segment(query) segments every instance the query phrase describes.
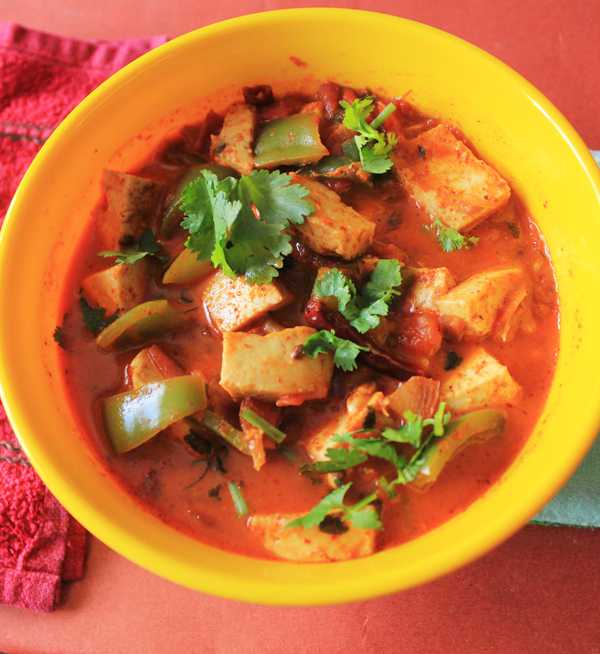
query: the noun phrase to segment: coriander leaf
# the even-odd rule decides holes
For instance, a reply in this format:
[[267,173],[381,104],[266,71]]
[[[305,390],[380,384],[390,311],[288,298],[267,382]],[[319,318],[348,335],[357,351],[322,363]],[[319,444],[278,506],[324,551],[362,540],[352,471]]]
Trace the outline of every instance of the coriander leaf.
[[391,169],[393,163],[388,156],[397,142],[396,134],[378,131],[378,129],[390,114],[396,110],[394,103],[389,103],[379,115],[370,124],[366,121],[373,108],[374,100],[371,96],[354,100],[351,104],[344,100],[339,103],[344,110],[343,123],[345,127],[358,133],[353,139],[359,154],[361,163],[364,170],[375,174],[382,174]]
[[290,528],[298,527],[309,528],[318,526],[330,512],[342,509],[344,497],[352,484],[348,483],[334,490],[326,496],[310,511],[305,515],[288,522],[286,526]]
[[115,257],[115,263],[132,265],[145,257],[150,253],[146,252],[141,252],[132,250],[118,251],[112,251],[109,250],[105,251],[100,251],[98,255],[106,258]]
[[383,430],[382,435],[386,440],[401,443],[406,443],[411,445],[416,448],[420,446],[423,429],[423,419],[408,409],[403,415],[405,423],[397,428],[389,427]]
[[238,516],[241,517],[247,515],[249,511],[248,506],[239,486],[234,482],[229,481],[228,484],[228,489],[230,493],[234,507]]
[[342,471],[363,463],[367,461],[368,456],[357,450],[353,450],[344,448],[328,448],[326,452],[327,460],[316,462],[302,466],[301,471],[305,472],[326,473]]
[[56,326],[56,327],[53,333],[53,338],[58,345],[61,349],[66,350],[66,342],[64,330],[62,326]]
[[220,181],[210,171],[203,171],[201,176],[187,185],[183,191],[181,205],[185,217],[181,224],[190,234],[186,242],[187,247],[198,253],[200,259],[210,259],[215,267],[219,267],[228,275],[245,275],[250,283],[267,283],[277,276],[284,257],[291,252],[290,236],[287,232],[290,223],[299,224],[315,209],[305,197],[309,191],[301,185],[290,183],[290,175],[262,170],[237,179],[230,177]]
[[391,301],[402,281],[402,277],[399,262],[394,259],[379,259],[368,280],[358,294],[353,282],[338,269],[331,269],[316,282],[312,292],[318,297],[336,297],[339,311],[358,332],[364,333],[377,327],[380,322],[380,318],[388,314]]
[[342,315],[350,302],[353,301],[356,295],[356,289],[353,281],[349,278],[337,268],[333,268],[316,280],[313,290],[314,294],[318,297],[332,297],[336,298],[338,305],[338,309]]
[[313,358],[322,353],[334,352],[334,364],[339,368],[345,371],[351,371],[357,368],[356,360],[361,351],[368,351],[367,347],[360,346],[350,340],[341,338],[336,336],[334,330],[322,330],[310,336],[303,345],[303,352]]
[[380,259],[370,276],[369,280],[361,290],[361,296],[365,304],[369,304],[381,299],[388,302],[396,291],[394,290],[402,283],[402,276],[399,263],[396,259]]
[[106,327],[114,321],[118,316],[118,311],[107,317],[105,309],[100,307],[96,308],[91,306],[82,295],[80,297],[79,302],[85,326],[92,334],[97,335]]
[[130,249],[121,251],[114,251],[110,250],[98,252],[98,255],[104,257],[114,257],[116,263],[131,265],[139,261],[147,256],[157,256],[161,258],[159,255],[162,249],[159,243],[158,243],[152,230],[146,227],[134,247]]
[[228,276],[235,276],[235,271],[228,265],[225,248],[229,239],[232,226],[239,214],[242,206],[240,202],[232,198],[233,191],[237,182],[232,177],[219,181],[215,174],[207,170],[202,170],[200,176],[184,186],[180,203],[185,216],[181,224],[189,233],[185,245],[197,253],[199,260],[210,260],[215,267],[220,267]]
[[161,246],[156,239],[154,232],[150,229],[146,227],[138,240],[137,246],[140,251],[149,254],[154,255],[159,254],[161,250]]
[[444,252],[451,252],[472,247],[479,241],[479,237],[469,236],[465,236],[455,229],[445,226],[437,217],[428,229],[434,233]]

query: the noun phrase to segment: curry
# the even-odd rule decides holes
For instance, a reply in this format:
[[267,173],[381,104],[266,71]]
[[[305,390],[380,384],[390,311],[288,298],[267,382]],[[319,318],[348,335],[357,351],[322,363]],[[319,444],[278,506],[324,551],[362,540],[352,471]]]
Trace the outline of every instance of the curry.
[[200,124],[186,126],[136,171],[104,171],[101,199],[72,267],[66,290],[69,311],[54,335],[61,348],[70,400],[86,434],[119,484],[163,520],[211,545],[251,556],[307,562],[339,561],[368,555],[417,537],[459,513],[496,481],[518,453],[539,417],[553,376],[558,346],[558,300],[552,268],[542,235],[509,183],[488,164],[455,126],[423,114],[404,99],[390,100],[328,82],[312,97],[290,94],[277,99],[268,85],[246,88],[223,116],[210,112]]

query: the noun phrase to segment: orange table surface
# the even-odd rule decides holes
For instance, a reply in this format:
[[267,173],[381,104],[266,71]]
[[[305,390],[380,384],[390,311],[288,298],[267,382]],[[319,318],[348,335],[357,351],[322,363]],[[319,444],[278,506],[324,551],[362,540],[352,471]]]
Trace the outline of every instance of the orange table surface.
[[[429,654],[572,654],[600,654],[600,531],[529,526],[483,559],[434,583],[387,598],[337,607],[303,609],[258,607],[212,598],[178,587],[135,566],[93,539],[85,579],[69,588],[64,606],[53,614],[38,614],[0,606],[0,649],[10,654],[128,654],[170,652],[234,654],[303,653],[351,654],[355,652]],[[168,0],[0,0],[0,19],[69,36],[106,39],[157,34],[174,35],[217,20],[253,11],[296,6],[341,6],[379,10],[426,22],[461,36],[501,58],[537,85],[570,119],[591,148],[600,149],[600,0],[386,0],[343,2],[234,1]]]

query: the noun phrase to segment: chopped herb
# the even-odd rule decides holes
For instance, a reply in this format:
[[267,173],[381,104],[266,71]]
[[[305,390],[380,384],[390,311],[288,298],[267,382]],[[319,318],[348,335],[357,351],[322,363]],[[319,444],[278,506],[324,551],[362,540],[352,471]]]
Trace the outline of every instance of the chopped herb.
[[338,310],[358,332],[364,333],[379,326],[380,318],[388,314],[390,304],[394,296],[398,294],[398,289],[402,281],[402,276],[399,262],[395,259],[379,259],[366,284],[357,292],[355,285],[346,275],[336,268],[331,269],[315,282],[313,292],[318,297],[336,297],[338,305]]
[[248,506],[238,485],[234,482],[228,482],[228,489],[230,493],[237,515],[241,517],[247,515],[249,511]]
[[[334,435],[333,442],[340,443],[341,447],[328,448],[325,452],[327,459],[302,466],[300,472],[322,474],[346,470],[366,462],[369,457],[379,458],[392,464],[396,470],[396,479],[390,482],[383,476],[378,482],[389,496],[393,496],[395,486],[413,481],[425,463],[425,454],[434,439],[444,436],[451,417],[450,413],[446,412],[446,405],[442,401],[432,418],[423,418],[408,410],[403,415],[404,422],[400,427],[383,429],[381,437],[367,438],[357,438],[356,434],[365,433],[366,429],[348,433]],[[416,450],[408,461],[395,449],[398,443],[412,445]],[[431,426],[431,431],[425,436],[425,429]]]
[[240,413],[241,418],[262,431],[277,444],[281,443],[286,439],[286,434],[250,409],[245,409]]
[[132,265],[139,261],[147,256],[156,256],[157,258],[164,259],[164,256],[160,254],[162,250],[161,246],[157,241],[152,229],[146,228],[143,232],[138,240],[131,249],[120,251],[102,251],[97,254],[102,257],[115,257],[115,263]]
[[426,157],[426,150],[423,146],[419,144],[417,149],[419,157],[423,159]]
[[334,352],[334,364],[339,368],[345,371],[351,371],[357,368],[356,359],[361,351],[368,351],[367,347],[360,346],[350,340],[341,338],[336,336],[334,330],[322,330],[310,336],[304,344],[303,349],[304,353],[313,358],[322,353]]
[[457,367],[463,360],[461,356],[454,351],[448,351],[446,357],[446,361],[444,367],[445,371],[451,370]]
[[424,423],[423,419],[409,410],[403,413],[404,420],[404,424],[397,428],[393,428],[389,427],[383,430],[382,435],[386,440],[398,443],[406,443],[411,445],[416,448],[420,446]]
[[86,327],[93,335],[97,335],[106,327],[116,320],[118,316],[118,311],[108,317],[104,308],[100,307],[95,308],[90,305],[82,295],[79,300],[79,303],[83,318],[84,323]]
[[340,514],[340,519],[349,522],[355,527],[365,529],[381,529],[382,525],[376,510],[368,505],[377,499],[374,493],[363,499],[353,506],[344,505],[344,498],[352,483],[350,482],[334,490],[325,497],[305,515],[290,521],[286,526],[290,528],[300,527],[306,529],[320,526],[331,513]]
[[277,276],[283,264],[283,258],[291,252],[291,238],[288,232],[290,224],[302,224],[306,216],[313,212],[314,206],[305,198],[309,191],[301,185],[291,183],[289,175],[274,171],[259,170],[238,179],[229,176],[220,181],[211,171],[203,170],[200,176],[186,185],[182,192],[181,207],[185,215],[182,225],[189,233],[185,245],[198,254],[199,260],[209,260],[229,276],[244,275],[249,282],[260,284],[267,283]]
[[344,110],[343,123],[345,127],[359,133],[354,138],[354,142],[358,151],[362,167],[365,171],[377,174],[385,173],[392,168],[393,163],[389,156],[397,142],[397,138],[395,134],[378,129],[397,108],[393,103],[389,103],[371,123],[366,122],[373,109],[374,99],[369,96],[352,101],[351,104],[344,100],[339,103]]
[[465,236],[455,229],[445,226],[437,217],[427,229],[434,233],[444,252],[451,252],[472,247],[478,243],[479,238],[472,236]]
[[64,350],[66,350],[66,342],[64,330],[62,326],[57,326],[53,333],[53,337],[56,343]]
[[216,486],[210,489],[209,488],[208,495],[209,497],[218,501],[221,501],[222,497],[221,499],[220,493],[222,486],[222,484],[217,484]]

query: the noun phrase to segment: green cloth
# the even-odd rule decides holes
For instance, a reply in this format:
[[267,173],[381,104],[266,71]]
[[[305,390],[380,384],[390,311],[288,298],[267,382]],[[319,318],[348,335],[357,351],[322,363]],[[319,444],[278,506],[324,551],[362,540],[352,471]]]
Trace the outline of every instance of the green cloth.
[[[532,522],[540,524],[555,525],[565,525],[585,527],[600,527],[600,439],[599,437],[573,476],[554,499],[539,513],[535,517]],[[600,151],[592,151],[595,160],[600,167]]]

